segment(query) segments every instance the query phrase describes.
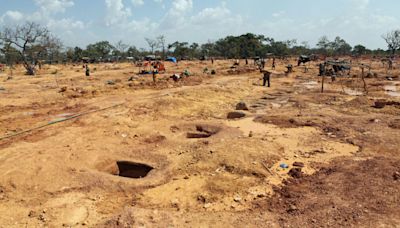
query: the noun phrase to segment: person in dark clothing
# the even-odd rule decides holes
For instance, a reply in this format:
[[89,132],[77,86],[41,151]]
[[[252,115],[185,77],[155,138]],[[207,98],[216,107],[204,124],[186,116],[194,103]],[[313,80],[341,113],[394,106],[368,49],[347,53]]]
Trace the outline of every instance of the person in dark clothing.
[[153,82],[156,83],[156,75],[158,74],[158,70],[156,65],[153,66],[154,68],[152,72],[153,78]]
[[262,59],[261,62],[261,69],[264,69],[265,67],[265,63],[266,63],[265,59]]
[[90,76],[90,70],[88,66],[88,64],[85,65],[86,72],[86,76]]
[[245,62],[245,64],[248,65],[248,59],[246,57]]
[[271,72],[265,71],[263,77],[263,86],[265,86],[268,81],[268,87],[270,87],[270,78]]
[[275,56],[272,61],[272,69],[275,70]]

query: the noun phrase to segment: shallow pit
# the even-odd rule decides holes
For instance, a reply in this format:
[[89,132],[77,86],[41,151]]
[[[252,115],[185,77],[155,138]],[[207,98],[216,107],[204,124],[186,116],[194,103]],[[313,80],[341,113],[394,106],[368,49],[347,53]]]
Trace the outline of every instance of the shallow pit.
[[147,176],[151,170],[155,169],[154,168],[146,164],[139,163],[127,161],[116,161],[117,169],[115,173],[114,174],[122,177],[138,179],[139,178],[143,178]]
[[195,125],[196,129],[197,130],[188,132],[186,136],[188,138],[208,138],[218,133],[221,129],[222,128],[214,126],[208,125]]

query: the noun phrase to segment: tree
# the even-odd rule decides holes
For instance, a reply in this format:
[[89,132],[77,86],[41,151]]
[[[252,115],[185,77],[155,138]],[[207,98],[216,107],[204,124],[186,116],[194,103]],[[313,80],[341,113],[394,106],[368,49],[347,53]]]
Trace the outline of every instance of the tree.
[[151,54],[154,54],[154,50],[157,48],[158,44],[157,40],[152,39],[148,38],[145,38],[145,39],[148,44],[149,45]]
[[331,42],[331,45],[330,45],[334,53],[334,54],[339,55],[347,55],[351,54],[352,47],[343,39],[338,36],[337,36],[333,42]]
[[157,47],[161,48],[162,54],[162,59],[165,59],[166,55],[165,57],[166,53],[166,45],[165,36],[163,35],[161,35],[156,38],[157,46]]
[[94,44],[89,44],[86,49],[87,54],[92,58],[97,58],[106,59],[107,57],[111,52],[114,48],[108,41],[101,41]]
[[138,57],[140,55],[140,51],[138,50],[137,49],[135,46],[132,46],[128,48],[127,52],[126,52],[128,57]]
[[4,45],[0,50],[1,53],[3,53],[3,60],[7,65],[11,67],[17,62],[21,61],[21,58],[18,52],[18,50],[13,47],[9,45]]
[[35,75],[35,64],[38,63],[40,56],[43,56],[43,53],[50,52],[50,49],[56,49],[56,47],[60,47],[61,43],[60,41],[51,35],[47,28],[32,22],[28,22],[23,25],[19,25],[14,28],[6,27],[0,34],[0,39],[3,43],[3,47],[9,47],[2,51],[12,50],[17,52],[26,70],[28,75]]
[[120,41],[117,42],[114,47],[115,47],[113,54],[113,55],[121,57],[125,57],[126,55],[126,51],[129,47],[129,45],[123,43],[121,39]]
[[367,52],[367,48],[365,46],[358,44],[360,45],[355,45],[353,49],[353,54],[357,55],[358,56],[365,55]]
[[321,37],[318,42],[316,46],[318,47],[320,53],[327,55],[327,54],[331,54],[331,43],[328,38],[328,37],[324,35],[324,36]]
[[191,56],[192,58],[199,57],[199,49],[200,45],[199,44],[194,42],[194,44],[193,42],[190,46],[190,50]]
[[190,54],[190,48],[188,43],[186,42],[179,42],[177,41],[173,43],[168,45],[168,49],[174,49],[173,53],[175,57],[180,57],[180,59],[186,59],[189,54]]
[[386,34],[382,35],[383,40],[384,39],[388,46],[388,48],[392,55],[394,55],[397,49],[398,50],[400,47],[400,30],[394,30],[390,32],[389,32]]

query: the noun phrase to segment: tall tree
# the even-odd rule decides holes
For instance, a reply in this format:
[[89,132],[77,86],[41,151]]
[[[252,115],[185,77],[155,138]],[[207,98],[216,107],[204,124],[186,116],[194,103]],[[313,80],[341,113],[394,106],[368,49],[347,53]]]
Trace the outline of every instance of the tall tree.
[[48,51],[50,52],[52,48],[55,49],[60,46],[61,42],[57,39],[51,35],[47,28],[40,25],[32,22],[28,22],[22,25],[19,25],[13,28],[7,26],[0,34],[0,40],[2,41],[3,45],[8,47],[13,48],[12,50],[16,51],[20,57],[26,70],[28,75],[35,75],[35,64],[38,63],[40,57]]

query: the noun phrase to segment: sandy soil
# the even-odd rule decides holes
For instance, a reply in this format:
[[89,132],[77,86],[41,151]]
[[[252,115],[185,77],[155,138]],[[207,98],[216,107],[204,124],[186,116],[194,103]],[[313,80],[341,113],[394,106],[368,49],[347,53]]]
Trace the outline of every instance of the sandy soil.
[[[284,75],[286,61],[278,61],[278,68],[273,71],[271,88],[261,86],[261,74],[251,65],[231,70],[232,62],[219,60],[213,65],[209,62],[181,62],[177,65],[167,64],[167,73],[159,76],[155,86],[150,76],[137,75],[138,68],[128,63],[91,65],[92,75],[86,78],[81,65],[69,65],[45,66],[36,77],[25,76],[21,68],[14,69],[12,79],[8,70],[0,74],[0,227],[299,227],[398,227],[400,223],[400,116],[399,71],[388,72],[377,62],[363,60],[372,65],[377,77],[366,78],[368,93],[364,91],[359,69],[354,69],[349,77],[336,80],[325,79],[325,93],[320,93],[321,80],[316,63],[311,64],[307,73],[303,67],[296,67],[293,73]],[[237,103],[243,101],[249,110],[240,110],[244,117],[236,119],[227,119],[228,113],[235,111]],[[193,75],[176,82],[168,78],[173,74],[187,69]],[[216,75],[202,73],[205,67],[216,70]],[[8,138],[4,138],[29,129],[34,130]]]

